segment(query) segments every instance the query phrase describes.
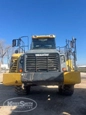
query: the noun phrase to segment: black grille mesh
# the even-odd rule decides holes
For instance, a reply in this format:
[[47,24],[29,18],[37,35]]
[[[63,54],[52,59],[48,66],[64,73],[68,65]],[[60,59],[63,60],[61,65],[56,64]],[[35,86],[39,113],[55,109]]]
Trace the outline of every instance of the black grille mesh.
[[26,71],[31,71],[29,72],[33,71],[31,72],[40,71],[54,71],[59,70],[59,54],[57,53],[51,53],[47,56],[37,56],[34,54],[26,54]]

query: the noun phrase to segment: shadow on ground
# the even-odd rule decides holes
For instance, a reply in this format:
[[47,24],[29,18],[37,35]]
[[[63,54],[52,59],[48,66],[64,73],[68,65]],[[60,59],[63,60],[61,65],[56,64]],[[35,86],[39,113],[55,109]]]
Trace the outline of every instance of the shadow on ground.
[[[12,112],[8,115],[36,115],[34,114],[39,115],[86,115],[86,89],[82,88],[75,88],[75,91],[73,95],[69,97],[68,95],[68,97],[64,96],[58,94],[58,88],[56,87],[53,88],[53,86],[48,88],[46,87],[40,87],[36,86],[38,87],[32,87],[31,90],[30,94],[28,96],[24,96],[22,97],[30,98],[36,101],[37,103],[37,108],[35,110],[27,112]],[[0,86],[0,104],[2,107],[3,102],[8,99],[11,98],[16,97],[20,97],[16,95],[14,91],[14,87],[8,87],[1,85]]]

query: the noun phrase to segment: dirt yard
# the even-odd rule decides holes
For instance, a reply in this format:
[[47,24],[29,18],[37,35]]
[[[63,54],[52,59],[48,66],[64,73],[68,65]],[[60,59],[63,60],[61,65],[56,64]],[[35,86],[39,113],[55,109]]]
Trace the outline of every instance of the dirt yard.
[[[76,85],[75,86],[75,90],[74,94],[70,97],[62,96],[58,94],[58,87],[56,86],[40,87],[36,86],[38,87],[32,87],[31,89],[31,93],[27,96],[23,96],[29,98],[30,98],[36,101],[37,103],[37,108],[35,110],[28,112],[14,112],[10,111],[10,108],[8,107],[4,107],[3,104],[4,101],[10,98],[17,97],[19,97],[15,94],[14,89],[14,87],[7,87],[2,85],[2,83],[0,83],[0,115],[86,115],[86,74],[84,73],[81,74],[82,79],[81,83]],[[2,74],[0,77],[1,77],[0,79],[2,82]],[[16,109],[15,107],[14,109]]]

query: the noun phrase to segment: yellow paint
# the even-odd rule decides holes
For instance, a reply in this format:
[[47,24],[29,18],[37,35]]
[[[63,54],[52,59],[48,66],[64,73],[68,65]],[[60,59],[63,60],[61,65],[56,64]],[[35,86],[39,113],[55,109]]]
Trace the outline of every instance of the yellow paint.
[[71,72],[64,72],[64,84],[76,84],[81,82],[80,72],[76,71],[77,72],[73,71]]
[[69,71],[72,71],[73,69],[73,67],[72,60],[67,60],[66,62],[67,70],[69,67]]
[[[15,60],[18,60],[18,58],[24,53],[14,53],[11,58],[11,62],[15,63]],[[17,74],[18,70],[18,61],[17,62],[17,66],[15,71],[16,71]],[[11,71],[13,67],[13,65],[9,71],[10,73]]]
[[6,85],[21,85],[22,84],[21,79],[21,74],[19,73],[4,73],[3,76],[3,84]]
[[[21,73],[4,73],[3,76],[3,84],[6,85],[10,85],[8,86],[13,85],[22,85],[21,78]],[[62,83],[67,84],[76,84],[81,82],[80,72],[64,72],[64,82]]]
[[12,58],[15,58],[18,57],[16,58],[21,57],[19,56],[23,54],[21,53],[14,53],[12,56]]

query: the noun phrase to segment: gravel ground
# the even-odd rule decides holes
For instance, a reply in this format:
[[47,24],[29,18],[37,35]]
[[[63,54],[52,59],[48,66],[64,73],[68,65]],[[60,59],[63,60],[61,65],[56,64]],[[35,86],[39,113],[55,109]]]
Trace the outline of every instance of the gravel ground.
[[[80,84],[75,85],[75,91],[73,95],[69,97],[68,95],[68,97],[59,95],[58,92],[58,87],[56,86],[41,87],[35,86],[37,87],[31,87],[31,93],[27,96],[22,96],[25,97],[30,98],[36,101],[37,103],[37,108],[32,111],[26,112],[16,112],[10,111],[10,108],[8,107],[4,107],[3,104],[4,101],[10,98],[17,97],[19,97],[15,94],[14,89],[14,87],[10,86],[12,87],[7,86],[9,87],[3,86],[4,85],[0,84],[0,115],[36,115],[34,114],[39,115],[86,115],[86,73],[82,73],[81,76],[82,76],[82,80]],[[0,77],[1,77],[0,80],[2,80],[2,74]],[[16,107],[14,107],[14,110],[16,110]]]

